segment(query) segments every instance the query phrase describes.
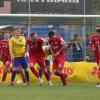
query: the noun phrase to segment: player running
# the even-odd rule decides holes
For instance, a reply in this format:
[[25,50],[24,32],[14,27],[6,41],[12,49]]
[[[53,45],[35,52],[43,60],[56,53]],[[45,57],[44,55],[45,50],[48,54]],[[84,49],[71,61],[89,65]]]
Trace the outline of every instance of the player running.
[[48,41],[50,45],[50,50],[54,58],[53,63],[53,71],[55,75],[60,76],[61,80],[62,80],[63,86],[67,85],[67,83],[66,79],[67,75],[63,73],[62,72],[63,66],[64,68],[65,56],[65,51],[66,45],[65,41],[61,38],[61,36],[54,35],[56,34],[52,31],[51,30],[48,34],[49,38]]
[[[30,34],[30,38],[27,39],[27,43],[26,44],[28,49],[26,50],[29,50],[29,64],[30,68],[34,68],[34,65],[37,63],[43,71],[48,82],[48,85],[52,86],[52,82],[50,80],[50,76],[48,74],[47,69],[45,63],[45,58],[44,60],[45,55],[43,51],[42,46],[44,44],[44,40],[42,38],[38,37],[36,32],[34,32]],[[40,78],[39,80],[41,82],[42,82]]]

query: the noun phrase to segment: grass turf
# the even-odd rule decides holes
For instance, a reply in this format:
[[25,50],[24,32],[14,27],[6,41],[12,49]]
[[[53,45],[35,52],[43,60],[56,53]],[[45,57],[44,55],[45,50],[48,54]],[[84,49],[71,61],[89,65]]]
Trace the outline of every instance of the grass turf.
[[36,84],[28,86],[16,85],[12,87],[6,86],[8,85],[3,85],[5,86],[0,85],[0,100],[100,100],[100,88],[95,86],[95,84],[85,83],[79,83],[81,84],[75,83],[71,83],[73,84],[68,84],[68,86],[64,86],[64,87],[59,84],[55,84],[54,86],[50,87],[46,84],[43,84],[45,85],[40,86]]

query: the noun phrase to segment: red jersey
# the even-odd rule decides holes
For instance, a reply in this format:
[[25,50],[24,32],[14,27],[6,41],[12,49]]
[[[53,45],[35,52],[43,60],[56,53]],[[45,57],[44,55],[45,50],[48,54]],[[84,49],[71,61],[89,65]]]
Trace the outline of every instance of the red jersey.
[[10,56],[9,45],[9,41],[7,40],[2,40],[0,44],[2,55],[3,57],[7,57]]
[[95,36],[94,34],[91,38],[91,45],[94,49],[95,48],[96,53],[97,52],[100,52],[100,36],[99,36],[95,34]]
[[30,38],[29,37],[26,41],[26,45],[29,45],[29,56],[40,57],[38,56],[43,56],[44,58],[45,55],[42,48],[42,45],[44,41],[42,38],[38,38],[36,39],[38,40],[34,41]]
[[[50,43],[52,50],[53,48],[54,53],[57,53],[60,49],[61,51],[61,49],[63,46],[64,41],[60,36],[56,36],[56,39],[55,40],[50,38],[48,39],[49,45]],[[64,52],[64,50],[62,50],[61,54],[65,53]]]
[[0,57],[2,57],[2,47],[1,44],[2,46],[2,41],[0,39]]

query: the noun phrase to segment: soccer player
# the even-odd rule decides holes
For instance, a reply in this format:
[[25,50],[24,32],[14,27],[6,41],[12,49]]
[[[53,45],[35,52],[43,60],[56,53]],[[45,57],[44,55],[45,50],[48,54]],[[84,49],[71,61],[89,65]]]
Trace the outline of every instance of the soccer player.
[[3,72],[2,83],[3,85],[5,81],[7,76],[7,73],[12,71],[12,68],[10,66],[11,62],[11,58],[9,50],[9,42],[10,34],[7,32],[4,33],[4,38],[1,42],[0,44],[0,48],[1,50],[3,63],[4,67]]
[[48,34],[49,38],[48,41],[50,45],[50,50],[54,58],[53,63],[53,73],[58,76],[60,76],[61,80],[62,80],[63,86],[67,85],[67,83],[66,79],[67,75],[63,73],[62,72],[63,66],[64,68],[65,56],[65,52],[66,44],[64,40],[63,40],[61,36],[54,35],[56,34],[52,31],[51,30]]
[[[27,43],[26,44],[28,49],[26,50],[29,50],[29,64],[30,68],[34,68],[34,66],[36,63],[40,66],[43,71],[48,82],[48,85],[52,86],[52,82],[50,81],[50,77],[49,77],[45,63],[45,58],[44,60],[45,55],[43,51],[42,46],[44,44],[44,40],[42,38],[38,37],[36,32],[32,32],[30,35],[30,38],[27,39]],[[40,81],[42,80],[40,79],[39,79]]]
[[14,34],[10,40],[10,46],[9,44],[11,57],[13,61],[13,69],[11,78],[11,82],[10,85],[13,86],[15,77],[19,66],[21,66],[23,70],[22,72],[23,72],[24,79],[27,80],[27,84],[25,80],[26,85],[30,84],[29,83],[29,76],[28,69],[27,71],[28,65],[27,60],[25,56],[25,47],[26,41],[24,36],[21,36],[21,29],[19,27],[15,27],[17,28],[14,28],[13,34]]
[[[95,34],[92,35],[94,36],[91,36],[90,44],[92,48],[92,49],[94,52],[94,56],[96,60],[96,62],[98,66],[98,71],[100,71],[100,25],[97,25],[95,29]],[[98,87],[100,87],[100,82],[95,85]],[[99,80],[100,79],[100,75],[98,75]]]

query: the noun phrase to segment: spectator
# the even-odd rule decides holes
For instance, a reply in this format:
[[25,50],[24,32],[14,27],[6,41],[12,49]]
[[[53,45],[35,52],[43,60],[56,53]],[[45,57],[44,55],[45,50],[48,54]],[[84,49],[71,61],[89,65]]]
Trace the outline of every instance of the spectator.
[[79,38],[78,40],[78,36],[75,34],[73,39],[69,41],[68,47],[71,48],[72,52],[72,56],[73,60],[71,60],[75,62],[78,61],[82,61],[83,59],[83,52],[81,44]]

